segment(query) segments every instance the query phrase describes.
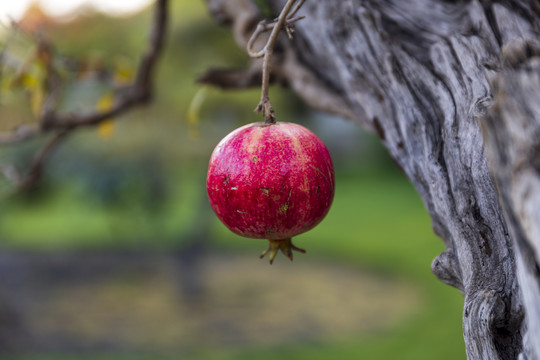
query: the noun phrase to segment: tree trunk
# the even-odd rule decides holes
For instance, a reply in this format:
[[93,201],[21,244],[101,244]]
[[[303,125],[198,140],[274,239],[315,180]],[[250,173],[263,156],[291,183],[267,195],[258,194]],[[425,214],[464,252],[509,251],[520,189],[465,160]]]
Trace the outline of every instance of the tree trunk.
[[483,123],[486,140],[486,146],[500,194],[500,200],[505,212],[510,234],[514,240],[518,276],[528,327],[524,344],[529,359],[540,359],[540,179],[540,57],[529,60],[522,58],[524,64],[518,64],[512,69],[507,69],[491,83],[494,90],[495,103]]
[[[525,359],[540,359],[540,292],[540,219],[538,210],[540,203],[540,100],[540,66],[537,59],[527,60],[537,53],[540,30],[540,4],[535,0],[496,1],[390,0],[345,0],[335,1],[309,0],[300,12],[308,18],[298,22],[292,43],[283,37],[274,59],[273,74],[276,79],[287,82],[307,103],[316,108],[342,115],[375,131],[390,153],[418,190],[433,220],[433,228],[448,248],[433,261],[432,270],[440,280],[461,290],[465,296],[463,327],[468,359]],[[244,47],[261,15],[250,0],[207,0],[210,10],[219,21],[230,24],[238,42]],[[489,168],[481,121],[484,125],[493,163],[493,175]],[[277,14],[285,0],[268,0]],[[505,214],[500,204],[495,179],[500,188]]]

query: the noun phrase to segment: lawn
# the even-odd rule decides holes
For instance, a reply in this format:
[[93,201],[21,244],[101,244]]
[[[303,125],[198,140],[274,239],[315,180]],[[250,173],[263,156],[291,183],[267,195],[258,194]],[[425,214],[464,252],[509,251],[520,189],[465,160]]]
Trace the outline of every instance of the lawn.
[[[309,252],[296,255],[292,271],[308,269],[319,261],[321,269],[328,264],[391,279],[407,284],[418,294],[409,314],[401,322],[383,330],[364,331],[326,340],[298,340],[268,345],[257,343],[223,347],[202,346],[183,355],[190,359],[326,359],[330,357],[342,359],[457,359],[465,357],[461,329],[462,294],[439,282],[429,271],[432,259],[443,250],[442,241],[432,234],[429,217],[413,188],[401,175],[392,172],[383,176],[360,174],[338,176],[336,196],[332,209],[327,218],[316,229],[297,237],[295,242]],[[165,251],[181,248],[183,242],[162,231],[163,242],[158,238],[146,239],[143,235],[131,241],[132,233],[115,242],[111,236],[109,226],[117,221],[124,223],[133,210],[100,206],[86,201],[85,195],[68,188],[27,207],[19,203],[10,211],[5,205],[1,223],[5,247],[12,249],[43,249],[49,251],[72,249],[130,248]],[[210,220],[211,253],[224,256],[241,255],[256,258],[266,245],[262,241],[241,238],[231,233],[212,216]],[[172,219],[181,219],[200,203],[198,196],[182,197],[184,193],[197,194],[198,180],[183,178],[186,189],[170,200],[182,206],[168,204],[160,223],[172,223]],[[251,271],[261,274],[261,279],[275,267],[291,266],[279,257],[272,268],[263,260],[253,262]],[[402,298],[394,292],[374,294],[370,301],[377,302],[389,299],[379,297],[392,296],[398,307],[401,301],[411,301],[411,296]],[[41,354],[16,358],[25,359],[82,359],[80,353],[75,356]],[[163,359],[168,357],[158,351],[144,356],[124,355],[126,359]],[[322,277],[314,270],[311,274],[307,271],[295,277],[299,284],[311,281],[311,276]],[[193,229],[182,221],[177,224],[177,234],[188,236]],[[118,353],[98,355],[93,353],[91,359],[121,359]],[[153,228],[152,224],[144,224],[135,231]],[[291,291],[295,285],[291,285],[281,291]],[[47,220],[33,221],[41,215]],[[272,290],[279,295],[280,287]],[[338,303],[336,312],[342,311]],[[191,214],[191,219],[198,216]]]

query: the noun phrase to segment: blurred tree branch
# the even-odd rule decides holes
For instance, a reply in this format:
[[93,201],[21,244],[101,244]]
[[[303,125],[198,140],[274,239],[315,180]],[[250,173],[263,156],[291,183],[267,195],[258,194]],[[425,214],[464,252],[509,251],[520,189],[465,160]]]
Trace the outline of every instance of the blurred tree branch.
[[41,178],[43,165],[54,149],[73,132],[80,127],[94,126],[126,112],[136,106],[146,105],[152,100],[154,92],[154,82],[156,64],[163,48],[166,33],[168,17],[168,0],[156,0],[150,35],[136,72],[135,80],[130,84],[116,90],[114,101],[110,109],[92,109],[85,111],[62,113],[55,111],[61,81],[53,64],[53,56],[52,45],[43,39],[39,39],[36,54],[45,66],[46,70],[45,86],[45,98],[41,107],[37,123],[20,126],[11,132],[0,133],[0,145],[5,145],[21,142],[45,134],[53,134],[51,138],[37,153],[25,173],[21,174],[12,166],[2,166],[2,172],[6,175],[6,168],[9,174],[8,178],[20,189],[26,189],[36,185]]

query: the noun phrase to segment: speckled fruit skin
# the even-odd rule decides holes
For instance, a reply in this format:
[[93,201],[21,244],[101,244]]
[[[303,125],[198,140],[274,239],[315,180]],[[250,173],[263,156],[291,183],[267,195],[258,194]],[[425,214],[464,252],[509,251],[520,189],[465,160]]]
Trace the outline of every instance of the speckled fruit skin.
[[244,237],[274,240],[287,240],[296,235],[306,232],[321,222],[328,212],[334,196],[335,181],[331,157],[325,145],[313,132],[298,124],[279,122],[275,124],[266,124],[261,122],[249,124],[235,130],[225,137],[216,147],[211,156],[207,179],[207,191],[212,208],[220,220],[233,232]]

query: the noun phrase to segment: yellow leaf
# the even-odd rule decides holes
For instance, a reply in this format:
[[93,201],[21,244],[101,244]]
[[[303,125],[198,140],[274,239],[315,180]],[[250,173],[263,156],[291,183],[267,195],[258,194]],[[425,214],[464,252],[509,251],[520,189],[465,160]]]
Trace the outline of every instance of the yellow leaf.
[[39,117],[44,100],[45,95],[43,89],[40,85],[32,89],[29,89],[31,106],[32,114],[33,112],[34,116]]
[[133,64],[131,59],[122,57],[123,58],[117,58],[115,61],[114,67],[113,80],[115,84],[120,86],[127,85],[131,83],[134,77],[134,69]]
[[[33,89],[39,87],[39,80],[35,77],[27,73],[22,73],[20,79],[18,79],[22,84],[25,89]],[[15,84],[18,81],[14,81]]]
[[[101,138],[105,140],[111,138],[114,133],[115,128],[115,124],[113,119],[106,119],[97,126],[97,130],[98,134]],[[115,101],[114,94],[112,93],[104,93],[98,101],[96,105],[96,110],[102,112],[106,112],[112,109],[114,105]]]
[[105,120],[98,125],[97,130],[99,137],[100,137],[105,140],[111,138],[114,133],[115,128],[115,124],[114,121],[110,120]]
[[96,105],[96,110],[97,110],[101,112],[105,112],[111,110],[113,106],[115,101],[114,94],[110,93],[105,93],[105,94],[101,96]]
[[133,77],[133,72],[131,68],[123,67],[124,68],[120,67],[121,68],[117,68],[114,74],[114,80],[115,84],[120,85],[128,85],[131,81]]

